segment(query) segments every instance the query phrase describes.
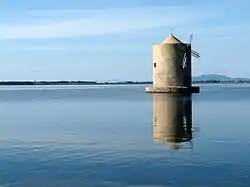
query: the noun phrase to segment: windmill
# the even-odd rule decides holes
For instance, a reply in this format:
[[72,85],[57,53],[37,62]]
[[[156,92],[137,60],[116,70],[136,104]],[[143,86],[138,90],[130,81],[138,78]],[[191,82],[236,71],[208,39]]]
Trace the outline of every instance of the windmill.
[[199,58],[200,56],[201,55],[197,52],[191,49],[191,45],[193,37],[193,34],[190,34],[189,42],[186,46],[180,45],[182,44],[177,44],[177,47],[180,49],[185,51],[183,59],[183,63],[182,64],[183,68],[186,68],[187,62],[186,64],[187,58],[187,54],[190,53],[190,49],[191,51],[191,55],[196,58]]
[[185,43],[175,37],[171,31],[169,36],[159,44],[153,44],[153,53],[152,57],[153,61],[153,87],[146,87],[146,92],[153,93],[195,93],[199,93],[199,87],[192,86],[192,65],[191,63],[192,57],[199,58],[200,54],[192,49],[191,46],[193,35],[190,35],[190,41]]

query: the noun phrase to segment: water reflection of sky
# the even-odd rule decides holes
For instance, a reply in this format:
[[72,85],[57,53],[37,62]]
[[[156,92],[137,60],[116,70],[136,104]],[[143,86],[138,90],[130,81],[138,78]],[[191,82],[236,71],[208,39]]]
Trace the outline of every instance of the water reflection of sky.
[[[0,184],[12,184],[18,186],[80,186],[84,184],[88,186],[97,186],[101,184],[108,186],[150,185],[161,186],[169,185],[176,186],[206,185],[237,186],[249,183],[248,175],[250,168],[248,155],[250,151],[249,124],[250,98],[246,88],[242,88],[227,95],[227,88],[221,88],[217,91],[209,91],[209,87],[201,88],[201,94],[193,95],[192,106],[193,149],[167,150],[164,145],[153,142],[153,99],[152,95],[145,94],[143,86],[133,87],[107,89],[103,92],[91,90],[86,94],[74,90],[64,91],[52,90],[41,92],[31,91],[25,92],[31,94],[20,97],[20,91],[6,90],[2,95],[0,107],[1,126],[0,137],[0,159],[2,178],[0,176]],[[55,100],[52,95],[61,96]],[[39,97],[31,102],[29,98]],[[2,100],[6,97],[10,100]]]

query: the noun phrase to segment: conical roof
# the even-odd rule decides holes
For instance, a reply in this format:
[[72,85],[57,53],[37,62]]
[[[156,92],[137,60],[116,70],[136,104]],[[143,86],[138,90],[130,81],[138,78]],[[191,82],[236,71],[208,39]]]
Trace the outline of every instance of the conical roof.
[[184,43],[177,38],[171,33],[169,37],[165,39],[162,43],[174,43],[172,44],[179,43]]

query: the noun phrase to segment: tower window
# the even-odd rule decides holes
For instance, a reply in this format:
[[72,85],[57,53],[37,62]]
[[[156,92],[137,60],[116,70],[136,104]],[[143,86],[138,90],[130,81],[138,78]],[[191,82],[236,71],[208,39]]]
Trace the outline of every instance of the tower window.
[[156,67],[156,63],[154,63],[154,67]]

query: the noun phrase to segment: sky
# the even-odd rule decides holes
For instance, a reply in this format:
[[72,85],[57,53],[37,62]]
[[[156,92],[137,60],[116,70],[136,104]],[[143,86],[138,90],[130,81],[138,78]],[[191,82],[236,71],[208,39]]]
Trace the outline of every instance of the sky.
[[189,34],[193,34],[192,48],[201,54],[200,59],[193,59],[193,76],[204,74],[221,74],[233,77],[250,77],[250,65],[248,44],[250,40],[250,0],[212,0],[208,1],[192,0],[128,0],[124,1],[112,0],[45,0],[41,1],[27,0],[0,0],[0,80],[90,80],[99,81],[122,80],[147,81],[152,80],[152,45],[163,41],[172,31],[178,38],[185,42],[189,42]]

